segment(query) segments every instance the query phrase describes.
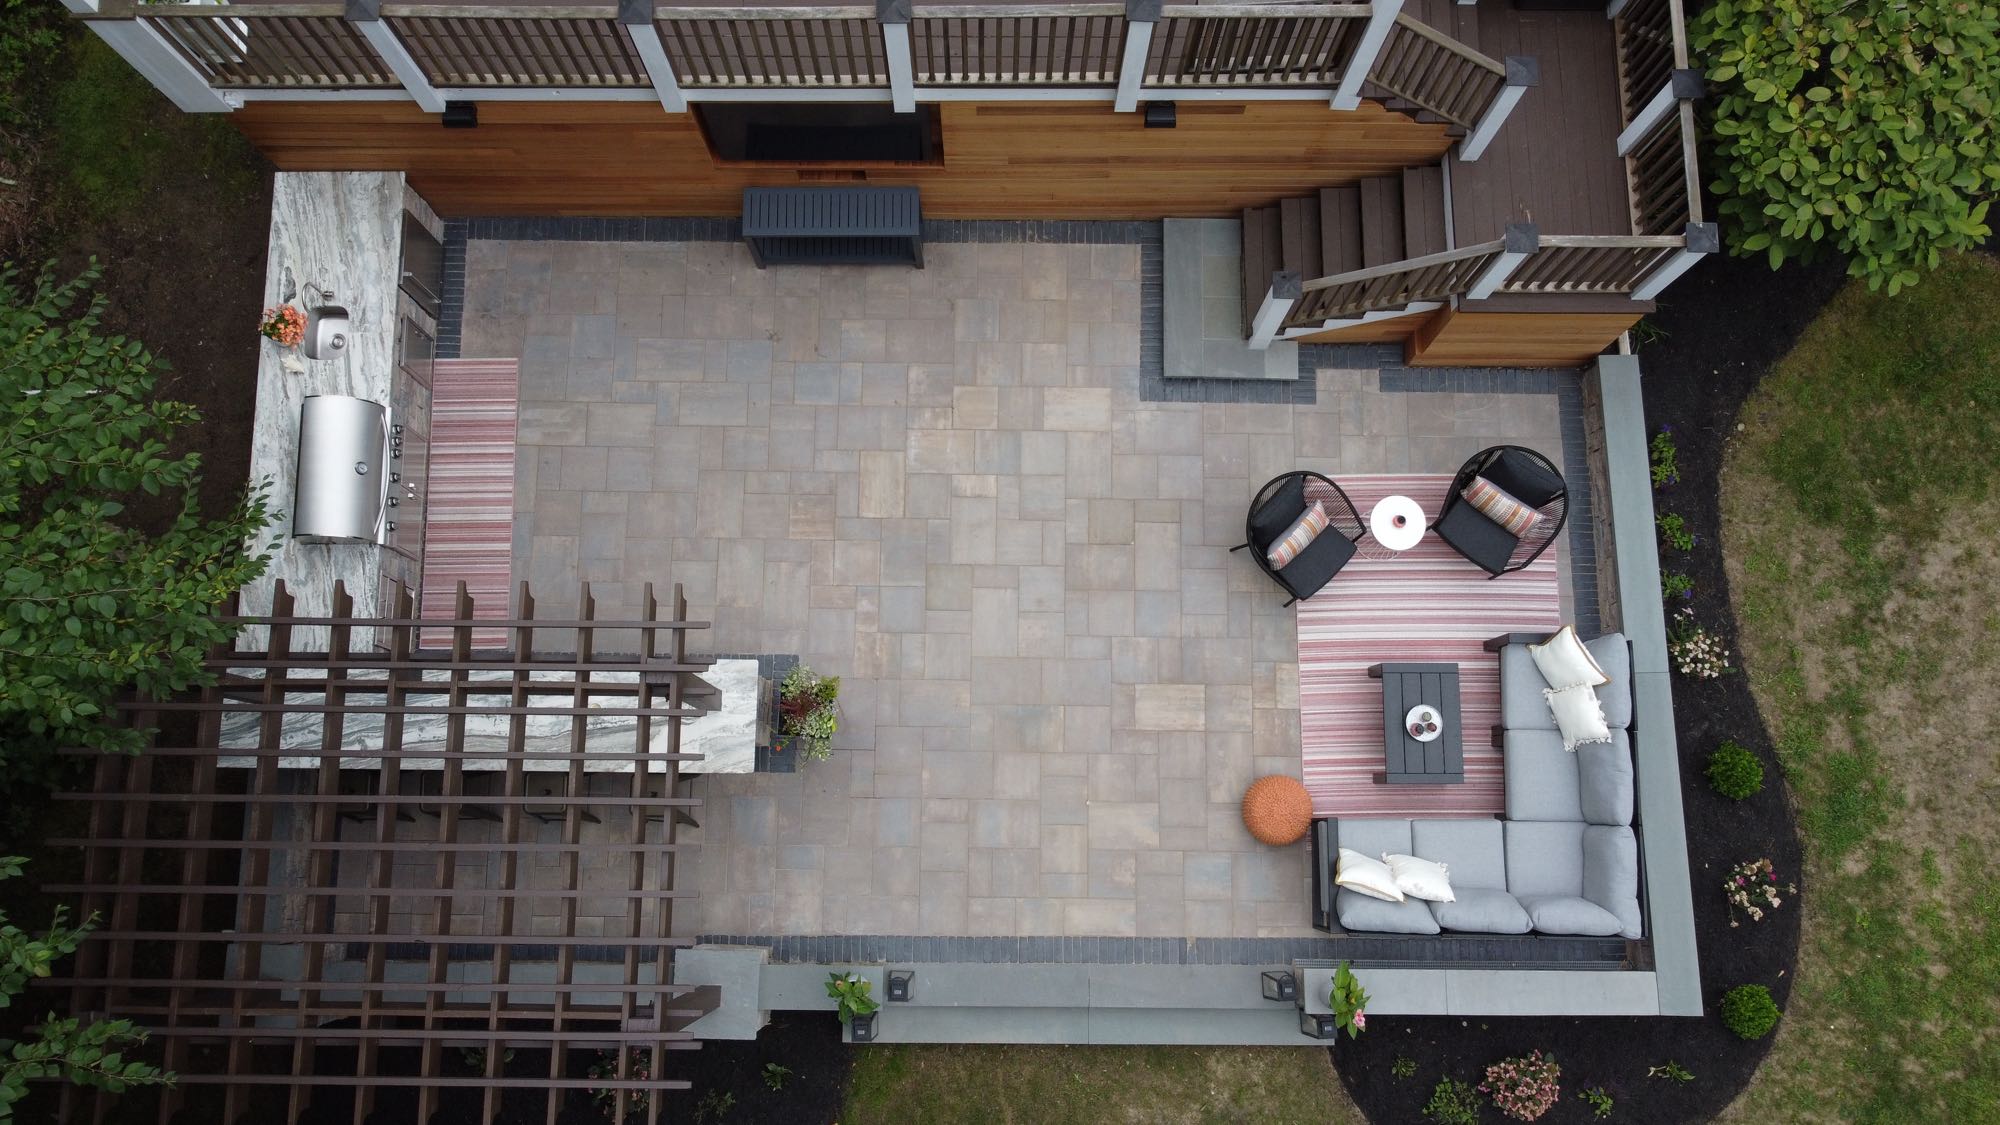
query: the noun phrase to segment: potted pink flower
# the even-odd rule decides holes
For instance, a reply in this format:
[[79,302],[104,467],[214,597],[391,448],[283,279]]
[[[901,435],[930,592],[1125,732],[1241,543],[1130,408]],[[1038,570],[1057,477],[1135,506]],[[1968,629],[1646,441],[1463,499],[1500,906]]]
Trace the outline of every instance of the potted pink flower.
[[291,304],[283,304],[265,311],[259,326],[259,334],[287,348],[297,347],[303,340],[306,327],[306,319],[303,313]]
[[1338,1025],[1346,1030],[1351,1038],[1357,1038],[1366,1027],[1365,1007],[1370,998],[1351,971],[1349,962],[1342,960],[1333,977],[1328,1002]]

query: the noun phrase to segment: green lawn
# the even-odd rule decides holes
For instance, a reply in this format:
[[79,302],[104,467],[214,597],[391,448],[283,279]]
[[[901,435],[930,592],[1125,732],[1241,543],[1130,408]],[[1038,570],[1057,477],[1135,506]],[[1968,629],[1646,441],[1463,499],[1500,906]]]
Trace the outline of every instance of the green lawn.
[[1204,1123],[1358,1123],[1362,1120],[1342,1089],[1326,1050],[1309,1048],[1233,1048],[882,1045],[857,1052],[843,1125],[1003,1125],[1080,1125]]
[[2000,1121],[2000,894],[1993,858],[2000,834],[2000,512],[2000,263],[1969,254],[1894,299],[1849,285],[1747,404],[1723,473],[1723,542],[1743,636],[1743,663],[1777,745],[1806,835],[1805,936],[1798,976],[1773,1054],[1731,1116],[1740,1121]]

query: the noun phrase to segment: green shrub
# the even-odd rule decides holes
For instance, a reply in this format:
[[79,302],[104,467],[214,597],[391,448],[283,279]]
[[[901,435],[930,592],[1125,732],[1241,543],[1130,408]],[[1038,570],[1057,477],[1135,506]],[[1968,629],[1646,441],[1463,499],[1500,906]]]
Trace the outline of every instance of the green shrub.
[[1742,985],[1730,990],[1723,998],[1721,1010],[1725,1025],[1738,1036],[1746,1040],[1754,1040],[1766,1036],[1776,1024],[1781,1014],[1768,989],[1761,985]]
[[1760,760],[1749,750],[1731,741],[1724,741],[1710,757],[1705,771],[1712,787],[1720,794],[1735,800],[1743,800],[1759,792],[1763,786],[1764,769]]
[[1467,1082],[1447,1077],[1438,1082],[1429,1101],[1422,1110],[1423,1116],[1442,1125],[1476,1125],[1483,1100],[1478,1091]]
[[1996,133],[1996,91],[2000,91],[2000,37],[1992,3],[1910,4],[1894,0],[1716,0],[1690,22],[1691,51],[1706,62],[1713,96],[1714,189],[1722,196],[1721,211],[1741,235],[1731,245],[1738,254],[1766,253],[1774,268],[1789,259],[1811,260],[1824,244],[1849,257],[1848,273],[1893,293],[1939,265],[1942,251],[1977,247],[1988,234],[1987,206],[2000,175],[2000,133]]

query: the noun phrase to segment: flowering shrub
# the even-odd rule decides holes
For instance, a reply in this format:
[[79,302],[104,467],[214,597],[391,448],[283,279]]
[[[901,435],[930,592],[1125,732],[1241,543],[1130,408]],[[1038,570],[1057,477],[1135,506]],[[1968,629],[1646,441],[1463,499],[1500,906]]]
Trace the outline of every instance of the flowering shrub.
[[294,306],[286,304],[265,311],[259,326],[259,333],[285,347],[296,347],[303,341],[306,323],[304,315]]
[[1488,1067],[1485,1082],[1479,1087],[1505,1115],[1521,1121],[1533,1121],[1545,1114],[1559,1098],[1560,1066],[1538,1050],[1527,1056],[1503,1060]]
[[1352,973],[1348,962],[1343,961],[1337,968],[1333,978],[1328,1003],[1336,1017],[1338,1025],[1348,1031],[1351,1039],[1356,1038],[1365,1028],[1365,1006],[1369,1000],[1368,994],[1361,987]]
[[1748,798],[1761,790],[1764,777],[1763,765],[1753,752],[1731,741],[1726,740],[1710,755],[1705,772],[1713,788],[1722,795],[1739,801]]
[[1729,670],[1729,655],[1720,638],[1695,623],[1692,608],[1683,608],[1675,614],[1669,633],[1669,651],[1674,667],[1682,673],[1701,679],[1716,679]]
[[1721,1013],[1726,1026],[1741,1038],[1748,1040],[1760,1039],[1771,1031],[1781,1014],[1765,985],[1741,985],[1730,990],[1723,998]]
[[1731,908],[1730,927],[1737,927],[1739,923],[1736,916],[1740,912],[1748,915],[1751,921],[1761,921],[1766,912],[1776,910],[1784,902],[1778,893],[1781,889],[1787,894],[1796,894],[1795,884],[1778,885],[1773,865],[1768,857],[1738,864],[1734,867],[1724,885]]
[[1655,435],[1650,444],[1650,459],[1653,484],[1656,489],[1678,483],[1679,479],[1677,467],[1677,448],[1670,425],[1663,425],[1659,433]]

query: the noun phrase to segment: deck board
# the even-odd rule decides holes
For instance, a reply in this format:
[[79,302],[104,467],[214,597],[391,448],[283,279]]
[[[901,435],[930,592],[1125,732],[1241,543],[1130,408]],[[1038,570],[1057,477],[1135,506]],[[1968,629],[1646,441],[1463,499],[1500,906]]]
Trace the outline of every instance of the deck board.
[[1612,23],[1597,11],[1516,11],[1504,0],[1484,0],[1477,6],[1460,6],[1448,0],[1410,0],[1408,13],[1500,60],[1510,55],[1536,56],[1540,65],[1540,84],[1528,92],[1481,159],[1470,163],[1451,158],[1454,234],[1458,246],[1501,238],[1508,223],[1534,221],[1543,235],[1632,234],[1624,163],[1614,152],[1621,124]]

